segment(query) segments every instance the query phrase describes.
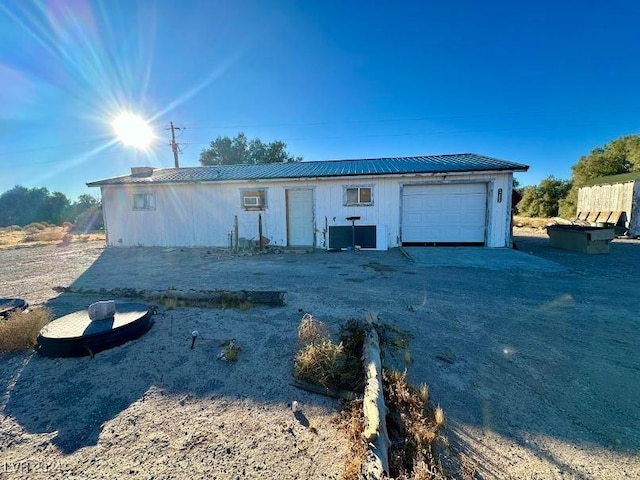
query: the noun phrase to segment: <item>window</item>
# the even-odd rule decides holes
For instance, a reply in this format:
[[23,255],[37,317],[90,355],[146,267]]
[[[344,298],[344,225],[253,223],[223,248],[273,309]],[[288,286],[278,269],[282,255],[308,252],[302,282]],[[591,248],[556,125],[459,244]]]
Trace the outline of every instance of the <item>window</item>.
[[372,186],[350,186],[346,187],[345,186],[344,203],[345,206],[350,206],[365,205],[363,206],[373,205]]
[[155,195],[152,193],[137,193],[133,195],[133,210],[155,210]]
[[266,206],[266,189],[255,189],[253,190],[241,190],[241,207],[245,210],[263,210]]

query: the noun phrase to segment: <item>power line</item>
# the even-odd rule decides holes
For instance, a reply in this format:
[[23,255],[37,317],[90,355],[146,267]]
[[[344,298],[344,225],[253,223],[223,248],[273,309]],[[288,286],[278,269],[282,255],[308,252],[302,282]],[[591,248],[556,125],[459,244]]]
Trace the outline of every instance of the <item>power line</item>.
[[91,144],[102,140],[98,139],[95,139],[97,140],[78,142],[48,146],[36,147],[25,149],[18,150],[14,151],[0,152],[0,156],[5,156],[26,153],[48,150],[54,149],[85,145]]
[[[533,127],[516,127],[458,130],[445,130],[425,132],[382,133],[378,134],[343,135],[325,136],[314,136],[283,138],[279,140],[287,142],[309,140],[336,140],[354,138],[390,138],[446,135],[462,135],[476,133],[507,132],[512,131],[528,131],[543,130],[549,127],[542,125],[538,125]],[[53,149],[65,148],[73,146],[79,146],[94,143],[99,140],[89,141],[47,146],[4,152],[0,152],[0,157]],[[210,145],[211,141],[201,142],[175,143],[175,131],[172,135],[172,142],[169,144],[174,152],[174,161],[176,165],[178,164],[177,153],[182,153],[184,149],[180,146],[195,145]],[[573,124],[565,124],[563,128],[576,128],[614,126],[621,125],[626,125],[630,122],[607,122],[605,123]],[[20,165],[33,165],[50,163],[54,163],[60,160],[46,160],[38,162],[21,161]],[[174,131],[178,129],[182,133],[187,127],[173,127]],[[165,130],[170,130],[173,124],[171,123]]]
[[[326,136],[299,137],[285,138],[279,139],[286,142],[308,140],[330,140],[354,138],[380,138],[387,137],[391,138],[398,137],[406,137],[440,135],[459,135],[475,133],[507,132],[512,131],[528,131],[543,130],[549,127],[539,125],[531,127],[516,127],[481,129],[455,130],[446,130],[426,132],[385,133],[377,134],[344,135]],[[574,128],[579,127],[610,126],[621,125],[625,125],[629,122],[614,122],[612,123],[597,123],[566,125]],[[189,142],[190,145],[208,145],[212,142]]]
[[[355,120],[302,122],[270,123],[223,125],[188,125],[189,130],[204,129],[208,128],[213,129],[249,128],[268,127],[320,126],[362,124],[385,123],[414,122],[449,119],[463,118],[467,119],[489,117],[495,120],[505,119],[515,115],[528,116],[535,114],[555,115],[563,113],[593,112],[612,111],[616,108],[604,108],[602,109],[573,109],[551,110],[510,111],[497,115],[483,113],[479,114],[472,114],[464,113],[457,115],[413,117],[399,118],[387,118]],[[626,109],[635,109],[640,108],[640,105],[625,105],[620,107]]]

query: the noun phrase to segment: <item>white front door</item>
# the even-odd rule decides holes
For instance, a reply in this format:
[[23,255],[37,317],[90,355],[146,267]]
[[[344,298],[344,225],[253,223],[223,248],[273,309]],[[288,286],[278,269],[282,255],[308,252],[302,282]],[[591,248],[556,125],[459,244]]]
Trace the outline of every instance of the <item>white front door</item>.
[[286,191],[287,211],[287,228],[288,246],[295,247],[307,247],[314,246],[313,199],[313,189],[291,189]]

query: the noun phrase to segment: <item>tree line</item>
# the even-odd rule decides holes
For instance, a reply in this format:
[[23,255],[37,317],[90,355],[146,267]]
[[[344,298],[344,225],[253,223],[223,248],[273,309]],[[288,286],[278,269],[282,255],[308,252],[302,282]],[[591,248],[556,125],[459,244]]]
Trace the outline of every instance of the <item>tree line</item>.
[[519,215],[534,217],[552,217],[559,216],[569,219],[575,217],[577,211],[578,189],[589,181],[600,177],[640,171],[640,135],[630,135],[621,137],[591,151],[588,155],[582,156],[576,164],[572,166],[572,178],[568,180],[561,179],[551,176],[544,179],[537,185],[518,188],[523,198],[516,208]]
[[60,225],[65,222],[72,222],[78,229],[87,230],[95,230],[103,227],[101,201],[88,194],[80,195],[76,201],[72,201],[64,194],[60,192],[51,192],[46,188],[28,188],[18,185],[0,195],[0,227],[12,226],[16,225],[22,227],[29,224],[39,222],[45,222],[56,225]]

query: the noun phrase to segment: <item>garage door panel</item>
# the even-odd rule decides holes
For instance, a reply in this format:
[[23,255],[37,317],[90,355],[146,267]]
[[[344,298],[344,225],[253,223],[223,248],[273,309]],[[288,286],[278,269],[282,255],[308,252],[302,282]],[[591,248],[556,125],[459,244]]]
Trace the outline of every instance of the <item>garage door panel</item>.
[[486,227],[486,213],[487,187],[485,183],[475,183],[471,184],[419,185],[408,185],[403,188],[402,199],[402,242],[407,243],[484,243]]

